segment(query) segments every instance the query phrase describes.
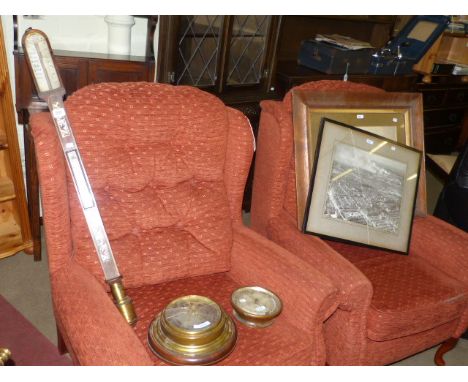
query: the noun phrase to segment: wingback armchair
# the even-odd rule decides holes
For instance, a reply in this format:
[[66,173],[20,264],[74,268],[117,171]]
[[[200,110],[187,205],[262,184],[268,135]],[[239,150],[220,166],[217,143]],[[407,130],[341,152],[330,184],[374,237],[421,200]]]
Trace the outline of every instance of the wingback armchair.
[[[251,215],[252,228],[315,267],[330,279],[339,290],[339,309],[325,322],[325,335],[328,363],[332,365],[376,365],[392,363],[445,341],[452,347],[468,325],[468,234],[432,216],[414,218],[409,256],[324,240],[315,236],[302,234],[297,227],[297,219],[292,107],[292,93],[288,92],[282,101],[263,101],[260,123],[253,188]],[[324,91],[382,92],[382,90],[362,84],[338,81],[320,81],[304,84],[297,88]]]
[[233,365],[320,365],[325,363],[325,353],[322,322],[336,309],[336,287],[309,264],[242,225],[241,207],[243,192],[253,152],[253,135],[248,121],[242,113],[227,107],[216,97],[195,88],[151,83],[111,83],[88,86],[74,93],[66,102],[66,107],[128,295],[132,298],[139,321],[133,329],[127,324],[114,305],[108,291],[49,113],[34,114],[31,120],[37,155],[54,312],[59,333],[75,364],[88,365],[159,365],[164,363],[152,353],[147,344],[147,329],[154,318],[172,299],[189,294],[204,295],[219,303],[230,315],[230,295],[237,287],[256,284],[275,291],[284,302],[283,312],[271,327],[261,330],[238,325],[238,340],[235,349],[222,363]]

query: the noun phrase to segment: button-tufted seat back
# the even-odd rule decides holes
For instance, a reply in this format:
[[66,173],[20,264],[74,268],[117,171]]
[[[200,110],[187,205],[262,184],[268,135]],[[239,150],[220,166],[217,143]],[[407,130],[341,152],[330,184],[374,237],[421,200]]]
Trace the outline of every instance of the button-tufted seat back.
[[[245,127],[248,123],[243,115],[228,108],[216,97],[193,88],[149,83],[107,84],[87,86],[73,94],[66,103],[68,114],[120,271],[124,277],[126,286],[131,287],[159,283],[170,280],[225,271],[229,270],[232,240],[230,204],[232,197],[227,193],[226,180],[226,162],[230,123],[234,119]],[[67,186],[70,197],[70,217],[74,259],[102,280],[103,276],[71,179],[68,173]],[[247,153],[242,159],[249,164],[250,158]],[[240,194],[244,188],[240,184]]]

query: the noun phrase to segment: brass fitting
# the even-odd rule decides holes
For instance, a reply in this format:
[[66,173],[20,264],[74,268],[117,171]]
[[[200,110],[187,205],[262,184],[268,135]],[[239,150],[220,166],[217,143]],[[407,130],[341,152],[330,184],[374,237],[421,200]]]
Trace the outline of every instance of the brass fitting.
[[4,348],[0,348],[0,366],[4,366],[9,360],[11,356],[11,353],[9,349]]
[[132,301],[130,297],[126,295],[122,282],[122,278],[120,277],[109,281],[108,280],[114,300],[114,302],[119,310],[126,320],[131,326],[135,325],[138,319],[135,312]]

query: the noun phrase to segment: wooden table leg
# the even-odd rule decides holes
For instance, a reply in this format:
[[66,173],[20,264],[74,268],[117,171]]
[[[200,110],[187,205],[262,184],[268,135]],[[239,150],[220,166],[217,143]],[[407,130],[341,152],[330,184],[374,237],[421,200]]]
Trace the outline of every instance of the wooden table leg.
[[460,340],[457,338],[450,338],[441,344],[436,353],[434,359],[435,364],[438,366],[445,366],[445,362],[443,358],[444,354],[448,352],[454,348],[458,342]]

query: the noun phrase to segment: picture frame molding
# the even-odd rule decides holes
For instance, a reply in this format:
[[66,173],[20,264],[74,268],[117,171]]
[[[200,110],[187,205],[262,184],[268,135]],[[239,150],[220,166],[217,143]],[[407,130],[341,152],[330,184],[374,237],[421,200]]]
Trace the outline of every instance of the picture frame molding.
[[[373,93],[331,90],[327,91],[321,91],[302,89],[292,89],[294,140],[296,184],[297,210],[297,227],[302,230],[307,199],[313,165],[310,160],[315,154],[308,154],[311,150],[308,134],[310,121],[308,115],[310,109],[319,110],[326,109],[354,113],[358,110],[363,113],[401,111],[405,110],[407,114],[406,139],[405,144],[418,150],[424,154],[424,136],[422,95],[418,93],[398,92],[385,92]],[[427,215],[427,206],[425,164],[422,160],[417,193],[416,210],[415,214],[423,217]],[[317,131],[320,126],[314,127]]]
[[[310,186],[307,198],[305,215],[301,229],[303,233],[318,236],[325,239],[356,245],[364,247],[390,251],[406,255],[408,255],[411,239],[413,225],[412,222],[414,218],[416,207],[418,188],[417,186],[413,196],[408,229],[407,244],[404,250],[398,250],[365,243],[338,237],[313,231],[308,231],[307,227],[310,214],[311,203],[314,190],[316,187],[315,181],[314,181],[317,174],[317,166],[320,155],[322,138],[325,122],[330,122],[334,124],[343,126],[350,129],[363,133],[371,137],[382,140],[384,139],[395,145],[401,146],[408,150],[416,152],[419,154],[419,158],[417,168],[417,173],[420,178],[421,174],[423,161],[423,152],[417,149],[400,143],[396,141],[389,140],[371,132],[365,131],[350,125],[346,124],[326,118],[322,118],[318,139],[318,146],[314,156],[314,165],[310,180]],[[346,224],[352,225],[360,223],[346,222]],[[331,179],[327,179],[327,185],[330,180]],[[333,154],[331,158],[333,161]]]

